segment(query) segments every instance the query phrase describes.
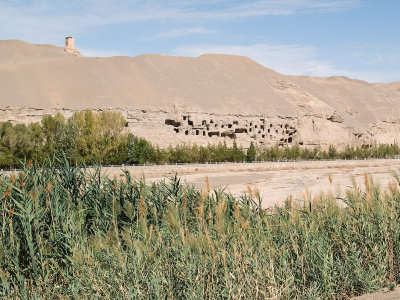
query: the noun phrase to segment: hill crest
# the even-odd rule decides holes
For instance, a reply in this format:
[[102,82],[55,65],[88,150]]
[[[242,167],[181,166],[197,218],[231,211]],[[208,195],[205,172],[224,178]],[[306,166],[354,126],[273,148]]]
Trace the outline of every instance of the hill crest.
[[[163,112],[168,114],[187,115],[249,116],[271,118],[295,119],[299,122],[310,118],[341,121],[341,128],[352,128],[364,136],[369,135],[383,122],[397,124],[400,113],[400,83],[383,84],[371,84],[364,81],[340,77],[319,78],[304,76],[286,76],[264,67],[248,57],[220,54],[205,54],[198,57],[169,56],[152,54],[133,57],[118,56],[105,58],[89,57],[78,57],[65,52],[63,48],[50,45],[34,45],[18,40],[0,41],[0,108],[61,110],[104,109],[117,109],[127,111]],[[321,139],[318,133],[313,143]],[[324,124],[327,128],[332,127],[330,123]]]

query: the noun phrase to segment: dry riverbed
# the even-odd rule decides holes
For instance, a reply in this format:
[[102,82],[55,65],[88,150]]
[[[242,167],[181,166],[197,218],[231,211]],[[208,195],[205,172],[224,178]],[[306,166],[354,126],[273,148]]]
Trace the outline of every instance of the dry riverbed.
[[[295,199],[302,200],[306,196],[315,196],[322,192],[332,192],[338,196],[345,196],[345,191],[353,186],[353,180],[362,187],[364,180],[364,173],[371,175],[375,183],[379,183],[383,187],[387,187],[390,182],[395,180],[394,173],[400,174],[400,159],[391,160],[353,160],[290,162],[240,163],[212,164],[177,165],[147,166],[125,167],[135,178],[145,177],[150,182],[172,177],[176,174],[186,183],[200,188],[204,188],[207,176],[212,188],[222,188],[236,196],[248,192],[249,186],[253,191],[258,190],[263,200],[262,205],[266,207],[283,202],[287,197],[291,196]],[[111,176],[118,176],[122,173],[120,168],[105,168],[106,172]]]

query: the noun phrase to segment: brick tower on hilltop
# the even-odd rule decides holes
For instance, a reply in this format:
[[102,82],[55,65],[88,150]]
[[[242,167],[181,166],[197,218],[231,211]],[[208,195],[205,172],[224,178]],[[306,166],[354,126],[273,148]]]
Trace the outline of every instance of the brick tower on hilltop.
[[73,55],[77,56],[81,56],[80,52],[75,48],[75,42],[73,38],[74,37],[69,36],[65,38],[65,46],[64,51]]

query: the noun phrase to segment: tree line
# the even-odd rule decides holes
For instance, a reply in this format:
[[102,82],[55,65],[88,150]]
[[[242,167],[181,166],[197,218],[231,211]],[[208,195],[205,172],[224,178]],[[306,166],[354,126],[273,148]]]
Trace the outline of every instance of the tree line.
[[320,147],[310,148],[302,148],[298,145],[287,147],[274,146],[270,147],[257,146],[252,142],[249,148],[245,149],[234,141],[232,146],[222,143],[203,146],[182,144],[165,148],[161,148],[152,144],[144,138],[133,135],[125,130],[127,122],[120,112],[105,111],[97,113],[89,110],[76,112],[68,119],[59,113],[54,116],[48,115],[43,116],[41,122],[14,125],[9,122],[0,123],[0,166],[4,168],[18,165],[25,160],[40,164],[48,158],[58,154],[63,153],[72,164],[79,165],[101,164],[105,165],[116,164],[137,164],[152,163],[156,164],[175,163],[237,162],[250,161],[299,160],[340,159],[384,158],[400,155],[400,149],[397,144],[389,145],[376,145],[370,148],[353,147],[349,146],[339,152],[333,145],[326,151]]

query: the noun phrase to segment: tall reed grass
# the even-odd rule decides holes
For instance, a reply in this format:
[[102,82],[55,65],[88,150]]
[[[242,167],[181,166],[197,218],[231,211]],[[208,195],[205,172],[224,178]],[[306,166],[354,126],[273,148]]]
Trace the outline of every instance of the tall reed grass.
[[126,172],[119,178],[110,179],[98,169],[74,168],[65,161],[57,161],[57,168],[51,163],[38,167],[25,165],[22,173],[0,177],[0,281],[0,295],[5,298],[34,299],[92,299],[96,298],[113,299],[341,299],[375,290],[399,281],[400,235],[400,194],[398,177],[386,188],[379,187],[366,175],[363,188],[354,184],[344,199],[336,199],[329,193],[312,199],[307,197],[301,201],[287,200],[283,206],[265,210],[260,208],[261,200],[257,192],[252,190],[237,199],[221,190],[210,191],[209,187],[201,191],[181,183],[178,177],[147,185],[144,180],[135,180]]

